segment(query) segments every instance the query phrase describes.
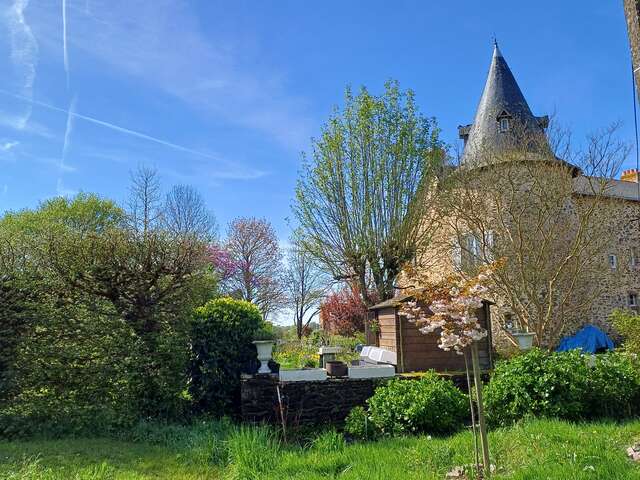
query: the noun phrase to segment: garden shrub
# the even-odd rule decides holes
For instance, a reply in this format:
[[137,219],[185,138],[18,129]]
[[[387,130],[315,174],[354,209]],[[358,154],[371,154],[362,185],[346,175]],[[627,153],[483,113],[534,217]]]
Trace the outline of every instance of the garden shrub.
[[[442,378],[434,372],[427,372],[420,380],[411,380],[393,379],[376,389],[374,395],[367,401],[368,407],[368,420],[372,423],[374,428],[384,435],[399,435],[409,433],[424,433],[441,434],[453,432],[462,427],[469,408],[467,396],[454,386],[452,382]],[[351,417],[351,423],[355,425],[355,417]]]
[[252,343],[254,336],[265,327],[259,309],[249,302],[227,298],[220,298],[211,301],[195,310],[192,326],[191,340],[192,356],[190,367],[191,382],[189,388],[194,404],[195,410],[199,413],[212,414],[217,416],[236,413],[239,403],[241,370],[251,362],[256,360],[256,351]]
[[344,431],[348,434],[355,438],[364,440],[368,439],[372,439],[376,437],[378,433],[371,421],[369,421],[367,412],[364,407],[358,406],[353,408],[345,420]]
[[624,338],[623,346],[626,350],[637,355],[640,355],[640,315],[628,310],[615,309],[611,314],[610,319],[614,327]]
[[630,354],[615,351],[607,353],[596,355],[594,366],[590,369],[588,378],[589,386],[589,394],[585,398],[586,405],[585,410],[586,416],[593,418],[603,417],[612,418],[627,418],[640,413],[640,362]]
[[585,397],[588,393],[588,367],[584,356],[578,351],[551,353],[537,348],[528,352],[497,364],[485,394],[485,404],[489,421],[493,425],[507,425],[527,416],[555,417],[571,420],[581,419],[585,414]]
[[494,426],[507,425],[526,417],[552,417],[570,420],[604,417],[623,417],[634,413],[640,394],[639,373],[630,356],[614,352],[597,355],[593,364],[590,356],[585,356],[578,350],[567,352],[550,352],[535,349],[509,360],[498,363],[485,392],[485,404],[489,421]]
[[12,370],[16,382],[0,405],[0,436],[13,438],[35,435],[47,437],[57,437],[68,434],[83,435],[106,434],[121,428],[127,428],[135,423],[139,415],[140,399],[143,393],[140,387],[141,361],[135,336],[125,324],[107,315],[100,316],[79,306],[55,307],[41,304],[31,322],[31,327],[22,334],[14,352],[15,358]]

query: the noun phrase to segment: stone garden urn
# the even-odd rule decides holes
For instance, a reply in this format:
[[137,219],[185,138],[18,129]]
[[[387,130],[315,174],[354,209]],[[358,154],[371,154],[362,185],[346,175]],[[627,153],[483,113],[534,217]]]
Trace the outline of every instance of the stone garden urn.
[[526,351],[531,349],[533,345],[533,339],[535,335],[534,333],[518,331],[512,331],[511,334],[517,342],[519,347],[521,351]]
[[252,342],[256,347],[257,353],[257,357],[260,362],[260,367],[257,373],[260,374],[267,374],[271,373],[268,363],[272,356],[273,347],[275,342],[272,340],[257,340]]

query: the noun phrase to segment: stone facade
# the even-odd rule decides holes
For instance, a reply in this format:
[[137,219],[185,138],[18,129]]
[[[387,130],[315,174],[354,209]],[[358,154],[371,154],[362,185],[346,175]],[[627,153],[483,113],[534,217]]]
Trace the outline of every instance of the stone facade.
[[[638,311],[638,299],[635,307],[630,304],[630,294],[640,298],[640,202],[636,201],[619,199],[610,199],[614,216],[611,220],[611,226],[614,233],[614,240],[605,254],[598,260],[602,265],[602,276],[591,279],[602,287],[600,296],[594,300],[590,307],[588,316],[584,320],[588,323],[593,323],[614,334],[607,320],[610,313],[616,308],[631,308]],[[614,256],[615,267],[612,264],[612,260],[610,256]]]
[[[503,258],[514,269],[504,272],[501,287],[494,289],[489,299],[495,303],[491,310],[494,343],[505,345],[510,343],[501,326],[511,318],[532,319],[540,326],[541,344],[551,346],[562,336],[572,333],[584,324],[593,323],[616,337],[607,319],[615,308],[637,308],[640,298],[640,191],[637,170],[626,170],[620,180],[586,176],[575,166],[557,157],[545,136],[540,134],[549,124],[532,113],[503,55],[496,44],[487,80],[472,124],[458,127],[465,144],[458,175],[466,178],[442,211],[447,212],[428,250],[418,255],[417,262],[428,281],[437,281],[465,269],[465,260],[488,262]],[[626,0],[625,5],[637,75],[640,69],[640,1]],[[606,181],[606,192],[598,191],[602,181]],[[552,321],[559,328],[547,329]],[[584,213],[590,205],[594,207],[593,212]],[[555,265],[563,265],[564,271],[559,272]],[[564,273],[573,268],[579,274]],[[564,268],[566,258],[572,268]],[[553,282],[549,288],[547,281],[552,278]]]
[[640,66],[640,0],[624,0],[624,10],[627,23],[628,33],[631,49],[635,75],[636,86],[640,85],[640,69],[637,68]]

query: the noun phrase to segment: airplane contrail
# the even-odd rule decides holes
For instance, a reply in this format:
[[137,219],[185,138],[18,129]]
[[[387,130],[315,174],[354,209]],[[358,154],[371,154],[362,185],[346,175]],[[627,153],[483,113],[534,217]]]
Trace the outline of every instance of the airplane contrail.
[[[33,87],[36,75],[36,68],[38,57],[38,45],[35,37],[31,29],[25,19],[24,12],[29,3],[29,0],[15,0],[13,4],[5,13],[10,36],[11,51],[10,56],[15,69],[14,73],[18,76],[21,84],[21,90],[28,99],[33,96]],[[21,115],[15,118],[12,123],[14,123],[18,129],[22,129],[26,126],[31,114],[31,105],[29,105],[27,110]]]
[[63,58],[65,73],[66,73],[67,87],[69,86],[69,66],[68,61],[67,38],[67,17],[66,0],[62,0],[62,17],[63,33],[62,31],[63,39]]
[[0,89],[0,94],[8,96],[25,101],[38,106],[54,111],[60,112],[85,121],[122,133],[152,142],[180,151],[207,158],[218,161],[222,161],[219,157],[208,153],[195,150],[185,146],[181,145],[149,135],[111,123],[92,117],[84,115],[68,110],[17,94],[4,90]]
[[65,191],[63,184],[63,177],[66,167],[65,163],[68,151],[71,141],[71,136],[73,129],[75,117],[75,112],[77,101],[77,94],[72,100],[69,107],[62,151],[61,157],[60,159],[58,176],[57,187],[58,194],[63,194]]

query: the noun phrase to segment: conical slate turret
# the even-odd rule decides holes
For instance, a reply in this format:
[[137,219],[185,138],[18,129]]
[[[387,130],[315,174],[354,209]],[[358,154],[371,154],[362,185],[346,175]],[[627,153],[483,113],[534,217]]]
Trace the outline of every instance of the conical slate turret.
[[516,81],[497,44],[495,42],[492,60],[483,93],[478,106],[473,124],[459,127],[460,137],[466,141],[461,163],[468,166],[486,164],[486,159],[482,157],[486,152],[499,153],[513,149],[539,153],[542,148],[548,150],[548,144],[544,135],[544,129],[548,124],[548,117],[537,117],[533,115]]

